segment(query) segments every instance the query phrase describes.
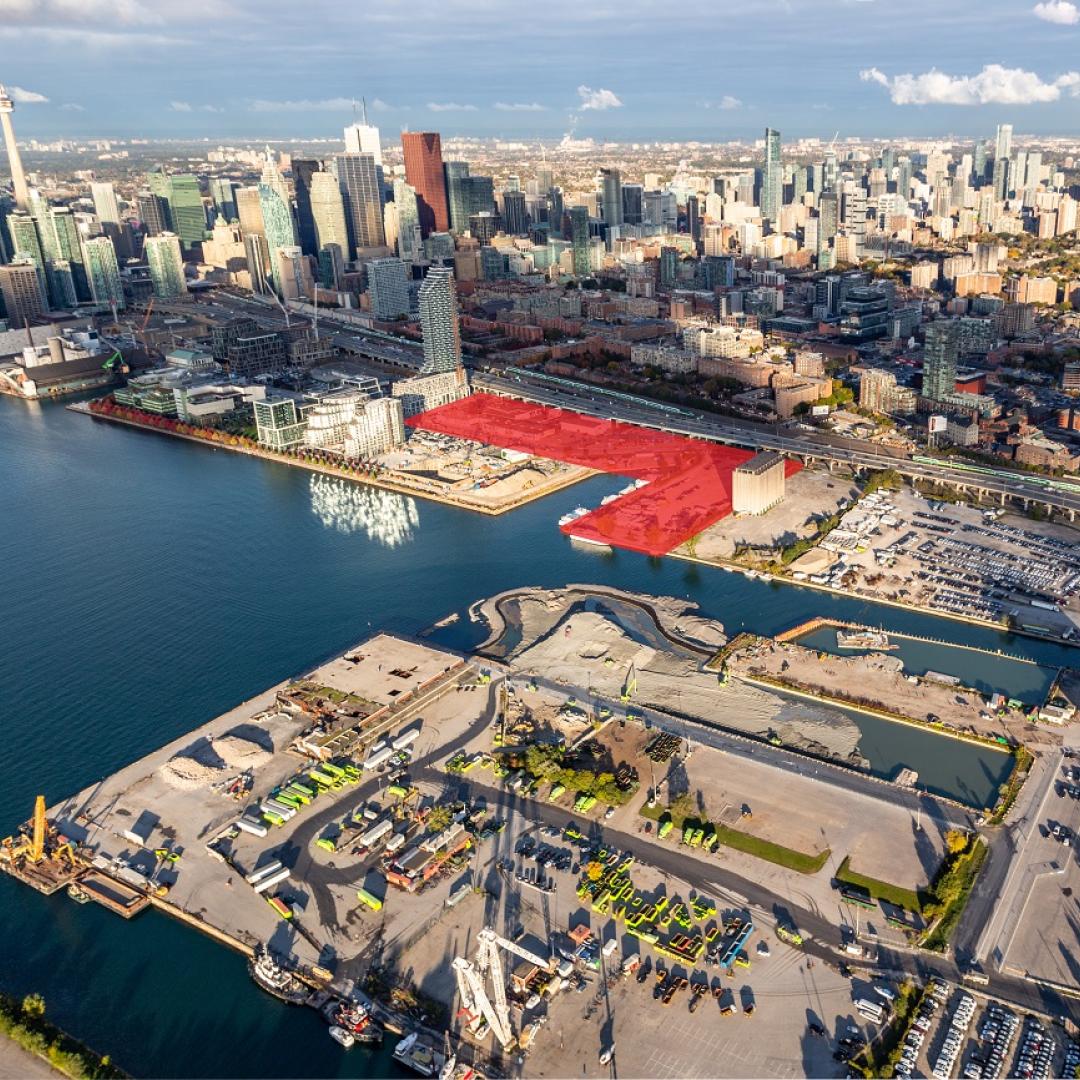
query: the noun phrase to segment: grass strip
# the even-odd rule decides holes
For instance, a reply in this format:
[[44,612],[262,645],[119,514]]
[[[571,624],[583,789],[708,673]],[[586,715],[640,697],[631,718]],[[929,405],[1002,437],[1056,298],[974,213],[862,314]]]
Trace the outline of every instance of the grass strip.
[[986,844],[977,837],[966,852],[956,856],[939,880],[934,883],[934,891],[937,901],[935,905],[937,918],[920,944],[930,951],[944,952],[962,915],[988,852]]
[[861,874],[850,868],[850,856],[846,856],[837,871],[835,876],[837,881],[866,891],[874,900],[881,900],[915,913],[921,913],[925,904],[933,900],[929,893],[908,889]]

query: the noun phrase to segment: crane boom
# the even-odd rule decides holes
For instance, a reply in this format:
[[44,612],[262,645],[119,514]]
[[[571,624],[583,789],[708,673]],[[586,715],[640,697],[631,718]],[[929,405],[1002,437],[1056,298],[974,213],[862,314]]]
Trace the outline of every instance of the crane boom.
[[31,847],[28,856],[32,862],[39,862],[43,859],[45,851],[46,825],[46,807],[44,795],[38,795],[35,800],[33,820],[33,830]]
[[478,933],[478,941],[489,941],[505,950],[542,968],[550,970],[551,966],[551,957],[544,958],[535,953],[500,936],[492,930],[485,928]]

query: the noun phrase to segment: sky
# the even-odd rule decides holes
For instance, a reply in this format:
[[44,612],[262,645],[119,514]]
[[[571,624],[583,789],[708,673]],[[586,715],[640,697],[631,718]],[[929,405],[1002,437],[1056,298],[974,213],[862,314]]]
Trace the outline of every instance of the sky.
[[67,136],[255,138],[333,137],[352,119],[354,99],[366,98],[369,117],[389,143],[401,129],[508,138],[575,136],[624,141],[721,140],[758,137],[768,124],[787,137],[987,135],[1001,122],[1012,122],[1018,133],[1080,135],[1080,0],[684,0],[671,6],[651,0],[234,0],[0,0],[0,76],[16,103],[15,126],[20,138]]

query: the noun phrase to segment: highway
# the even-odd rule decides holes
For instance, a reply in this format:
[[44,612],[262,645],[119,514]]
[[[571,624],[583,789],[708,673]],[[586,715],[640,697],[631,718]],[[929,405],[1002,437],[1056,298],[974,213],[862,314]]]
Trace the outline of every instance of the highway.
[[794,456],[839,464],[858,469],[894,469],[912,478],[975,488],[1000,497],[1029,500],[1070,513],[1080,512],[1080,493],[1049,490],[1019,473],[1007,478],[967,473],[944,464],[930,465],[892,454],[885,448],[809,433],[797,433],[775,426],[752,423],[683,408],[669,411],[644,399],[631,400],[629,394],[616,398],[603,395],[601,389],[582,385],[580,390],[566,384],[550,384],[530,378],[527,371],[511,376],[477,372],[473,378],[474,388],[531,402],[563,408],[605,419],[613,419],[670,433],[762,450],[767,449]]

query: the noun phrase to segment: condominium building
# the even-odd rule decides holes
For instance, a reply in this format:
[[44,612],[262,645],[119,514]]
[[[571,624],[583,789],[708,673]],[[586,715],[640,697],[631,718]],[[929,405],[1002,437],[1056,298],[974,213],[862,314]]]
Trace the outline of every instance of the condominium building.
[[422,283],[419,292],[419,309],[423,340],[424,362],[422,374],[432,374],[453,371],[461,367],[461,347],[456,295],[452,270],[442,267],[432,267]]
[[145,253],[155,296],[161,299],[167,299],[186,294],[188,290],[184,274],[184,269],[179,236],[170,232],[166,232],[157,236],[147,237],[145,241]]

